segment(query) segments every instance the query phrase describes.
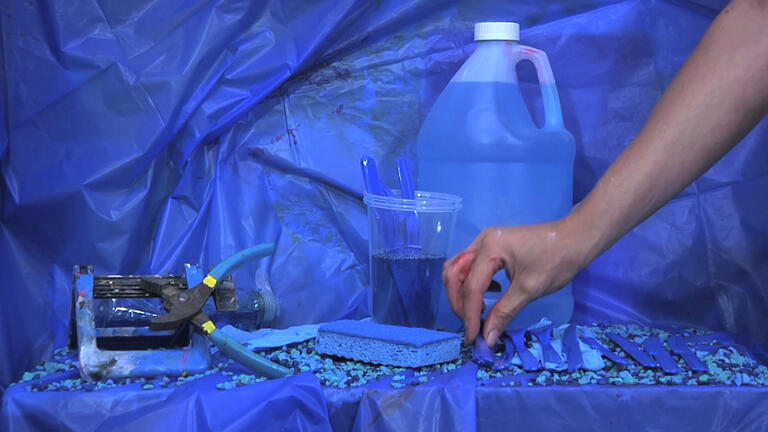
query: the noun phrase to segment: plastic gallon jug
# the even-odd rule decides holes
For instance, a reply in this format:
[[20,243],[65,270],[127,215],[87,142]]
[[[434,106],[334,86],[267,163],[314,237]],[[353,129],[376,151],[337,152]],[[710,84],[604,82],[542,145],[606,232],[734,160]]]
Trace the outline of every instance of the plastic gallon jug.
[[[418,138],[418,183],[420,189],[459,195],[463,200],[463,208],[457,218],[449,252],[451,256],[465,249],[485,227],[525,225],[557,220],[567,215],[572,208],[573,170],[575,148],[573,136],[564,128],[557,89],[546,54],[539,50],[519,44],[519,25],[507,22],[488,22],[475,24],[476,48],[441,93],[425,120]],[[512,327],[527,326],[546,316],[556,325],[570,321],[573,309],[571,284],[561,290],[531,303],[513,320]],[[522,60],[530,60],[536,69],[544,105],[544,120],[542,128],[536,125],[527,109],[518,84],[516,66]],[[438,326],[455,331],[462,323],[453,315],[444,294],[440,304]],[[489,293],[485,294],[486,314],[501,293]],[[501,270],[494,278],[506,290],[510,284]]]

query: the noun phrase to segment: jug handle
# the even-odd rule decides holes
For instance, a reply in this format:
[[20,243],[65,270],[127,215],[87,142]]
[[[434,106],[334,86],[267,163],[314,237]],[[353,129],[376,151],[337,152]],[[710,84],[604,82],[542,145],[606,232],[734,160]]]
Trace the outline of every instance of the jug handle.
[[558,94],[553,75],[546,53],[540,50],[527,46],[521,45],[517,45],[513,53],[513,65],[516,66],[518,62],[525,60],[529,60],[534,64],[537,74],[542,96],[545,115],[545,126],[550,126],[563,127],[562,113]]

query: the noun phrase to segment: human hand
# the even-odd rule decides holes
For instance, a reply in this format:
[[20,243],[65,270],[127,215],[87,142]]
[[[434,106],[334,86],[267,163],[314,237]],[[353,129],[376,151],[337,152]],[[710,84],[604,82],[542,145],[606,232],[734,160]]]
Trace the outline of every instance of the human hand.
[[485,229],[466,250],[445,263],[443,275],[449,301],[455,314],[465,321],[465,340],[467,344],[473,343],[480,330],[480,318],[484,309],[483,294],[488,288],[495,273],[503,268],[510,282],[509,288],[488,314],[483,331],[488,346],[493,346],[502,332],[523,307],[541,296],[552,293],[567,285],[579,270],[588,263],[589,250],[581,232],[568,229],[562,221],[537,225]]

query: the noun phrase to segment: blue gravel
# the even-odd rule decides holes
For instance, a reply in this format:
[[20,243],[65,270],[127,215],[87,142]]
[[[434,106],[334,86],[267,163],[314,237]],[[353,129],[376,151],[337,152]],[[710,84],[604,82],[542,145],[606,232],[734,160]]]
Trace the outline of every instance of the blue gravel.
[[[646,369],[634,362],[627,366],[622,366],[605,359],[606,367],[599,371],[541,371],[529,373],[514,365],[507,370],[497,371],[480,367],[476,374],[478,385],[522,386],[579,385],[591,384],[625,386],[648,385],[727,386],[768,386],[768,368],[734,347],[714,342],[697,347],[697,353],[709,370],[704,373],[694,372],[679,358],[682,374],[668,375],[662,371]],[[320,355],[315,352],[313,339],[302,343],[262,353],[269,359],[292,369],[297,373],[309,372],[315,375],[323,386],[343,389],[363,386],[375,381],[387,379],[392,389],[423,384],[441,375],[454,373],[457,368],[471,361],[471,348],[464,347],[459,359],[452,362],[414,369],[369,364]],[[122,386],[132,386],[147,391],[179,386],[211,376],[217,377],[215,387],[221,391],[261,383],[266,378],[243,373],[245,369],[217,353],[214,359],[214,367],[203,373],[178,377],[163,376],[147,379],[108,380],[96,383],[85,383],[78,375],[76,353],[65,348],[56,351],[50,360],[42,362],[33,369],[25,373],[17,385],[24,385],[28,391],[101,391]],[[592,325],[591,329],[601,343],[621,356],[626,355],[606,337],[606,333],[616,333],[640,344],[648,335],[656,335],[664,343],[669,337],[669,331],[633,325]],[[680,332],[692,335],[708,335],[703,330],[685,329]]]

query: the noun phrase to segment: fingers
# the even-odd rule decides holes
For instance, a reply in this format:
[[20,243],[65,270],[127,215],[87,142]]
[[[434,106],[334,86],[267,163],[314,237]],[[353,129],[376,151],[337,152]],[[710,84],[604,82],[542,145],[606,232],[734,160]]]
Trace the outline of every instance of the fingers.
[[461,289],[463,304],[463,317],[465,324],[465,339],[467,344],[473,343],[480,329],[480,318],[482,314],[483,302],[483,294],[487,289],[494,275],[501,268],[501,258],[484,249],[479,252],[470,272]]
[[477,254],[477,249],[468,249],[458,255],[450,261],[446,263],[443,273],[443,279],[446,286],[446,292],[451,308],[456,315],[463,318],[463,299],[461,293],[462,286],[468,275]]
[[499,337],[514,318],[530,301],[527,294],[520,290],[513,281],[510,287],[502,296],[491,309],[485,321],[483,332],[488,346],[494,346]]

